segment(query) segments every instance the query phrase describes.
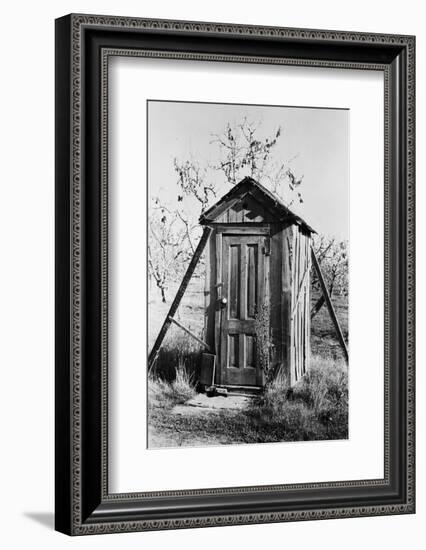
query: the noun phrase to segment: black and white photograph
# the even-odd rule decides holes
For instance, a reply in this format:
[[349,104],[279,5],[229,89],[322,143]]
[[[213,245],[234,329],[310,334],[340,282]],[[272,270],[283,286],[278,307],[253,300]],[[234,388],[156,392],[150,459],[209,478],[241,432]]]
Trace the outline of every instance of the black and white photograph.
[[147,445],[149,449],[349,439],[349,272],[350,251],[349,228],[349,109],[171,101],[147,100],[148,215],[147,220],[147,337],[148,347],[147,410]]

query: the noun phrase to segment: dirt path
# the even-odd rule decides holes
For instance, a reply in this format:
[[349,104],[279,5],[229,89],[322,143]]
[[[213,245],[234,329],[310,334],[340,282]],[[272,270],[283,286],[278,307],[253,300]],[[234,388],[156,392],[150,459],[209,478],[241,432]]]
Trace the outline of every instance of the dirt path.
[[[186,446],[195,447],[201,447],[215,445],[221,445],[233,443],[228,434],[222,436],[220,432],[212,435],[211,430],[204,431],[203,426],[215,422],[219,423],[223,421],[223,416],[236,416],[247,404],[249,398],[241,396],[218,396],[210,398],[203,394],[199,394],[183,404],[176,405],[167,411],[158,410],[153,414],[148,433],[148,442],[149,448],[165,448]],[[195,436],[194,429],[195,424],[198,428]]]

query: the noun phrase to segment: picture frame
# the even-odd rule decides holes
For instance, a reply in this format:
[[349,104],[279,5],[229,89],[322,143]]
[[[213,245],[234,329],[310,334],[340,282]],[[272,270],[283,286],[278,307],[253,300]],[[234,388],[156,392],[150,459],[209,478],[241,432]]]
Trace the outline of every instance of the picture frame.
[[[197,527],[415,513],[414,293],[415,109],[415,40],[412,36],[146,19],[110,16],[71,14],[56,20],[56,168],[56,245],[55,488],[55,529],[69,535],[79,535]],[[108,61],[111,56],[134,56],[138,52],[141,57],[219,61],[381,71],[384,76],[384,300],[385,367],[384,386],[384,479],[289,484],[125,493],[108,492],[108,178],[108,96],[107,89]]]

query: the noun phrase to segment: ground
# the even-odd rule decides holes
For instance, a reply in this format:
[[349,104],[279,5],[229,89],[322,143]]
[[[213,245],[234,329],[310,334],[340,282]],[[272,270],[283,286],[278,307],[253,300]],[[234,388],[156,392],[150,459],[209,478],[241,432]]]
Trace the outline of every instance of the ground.
[[[199,446],[229,444],[233,442],[228,434],[215,430],[208,432],[205,428],[212,423],[219,424],[222,415],[230,417],[239,415],[241,410],[247,407],[250,398],[243,396],[218,396],[208,397],[204,394],[197,394],[182,404],[177,404],[171,407],[166,415],[152,413],[152,418],[156,418],[156,422],[151,422],[148,431],[148,447],[153,448],[176,446]],[[192,422],[205,424],[195,432],[190,429]],[[171,424],[170,419],[174,419]]]
[[[149,377],[148,412],[149,418],[148,441],[150,448],[185,446],[196,446],[322,439],[347,439],[348,392],[347,387],[347,368],[325,305],[313,320],[311,340],[313,369],[311,375],[307,377],[290,393],[279,387],[271,387],[263,396],[255,398],[216,397],[212,398],[195,392],[193,372],[198,361],[200,346],[177,327],[172,325],[164,342],[155,373]],[[202,336],[204,308],[203,279],[193,277],[175,317],[192,331]],[[152,346],[178,287],[177,283],[168,289],[168,303],[162,303],[155,287],[150,291],[149,342]],[[334,302],[336,312],[346,338],[348,319],[347,297],[338,297]]]

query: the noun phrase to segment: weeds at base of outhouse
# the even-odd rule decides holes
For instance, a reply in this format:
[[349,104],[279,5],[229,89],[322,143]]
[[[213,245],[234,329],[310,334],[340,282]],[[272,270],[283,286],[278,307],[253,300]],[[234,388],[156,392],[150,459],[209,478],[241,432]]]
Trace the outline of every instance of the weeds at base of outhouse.
[[335,361],[314,355],[310,371],[289,391],[279,380],[271,382],[262,394],[248,407],[247,414],[262,427],[265,431],[275,433],[278,441],[285,440],[347,439],[348,435],[348,370],[346,364],[342,361]]

